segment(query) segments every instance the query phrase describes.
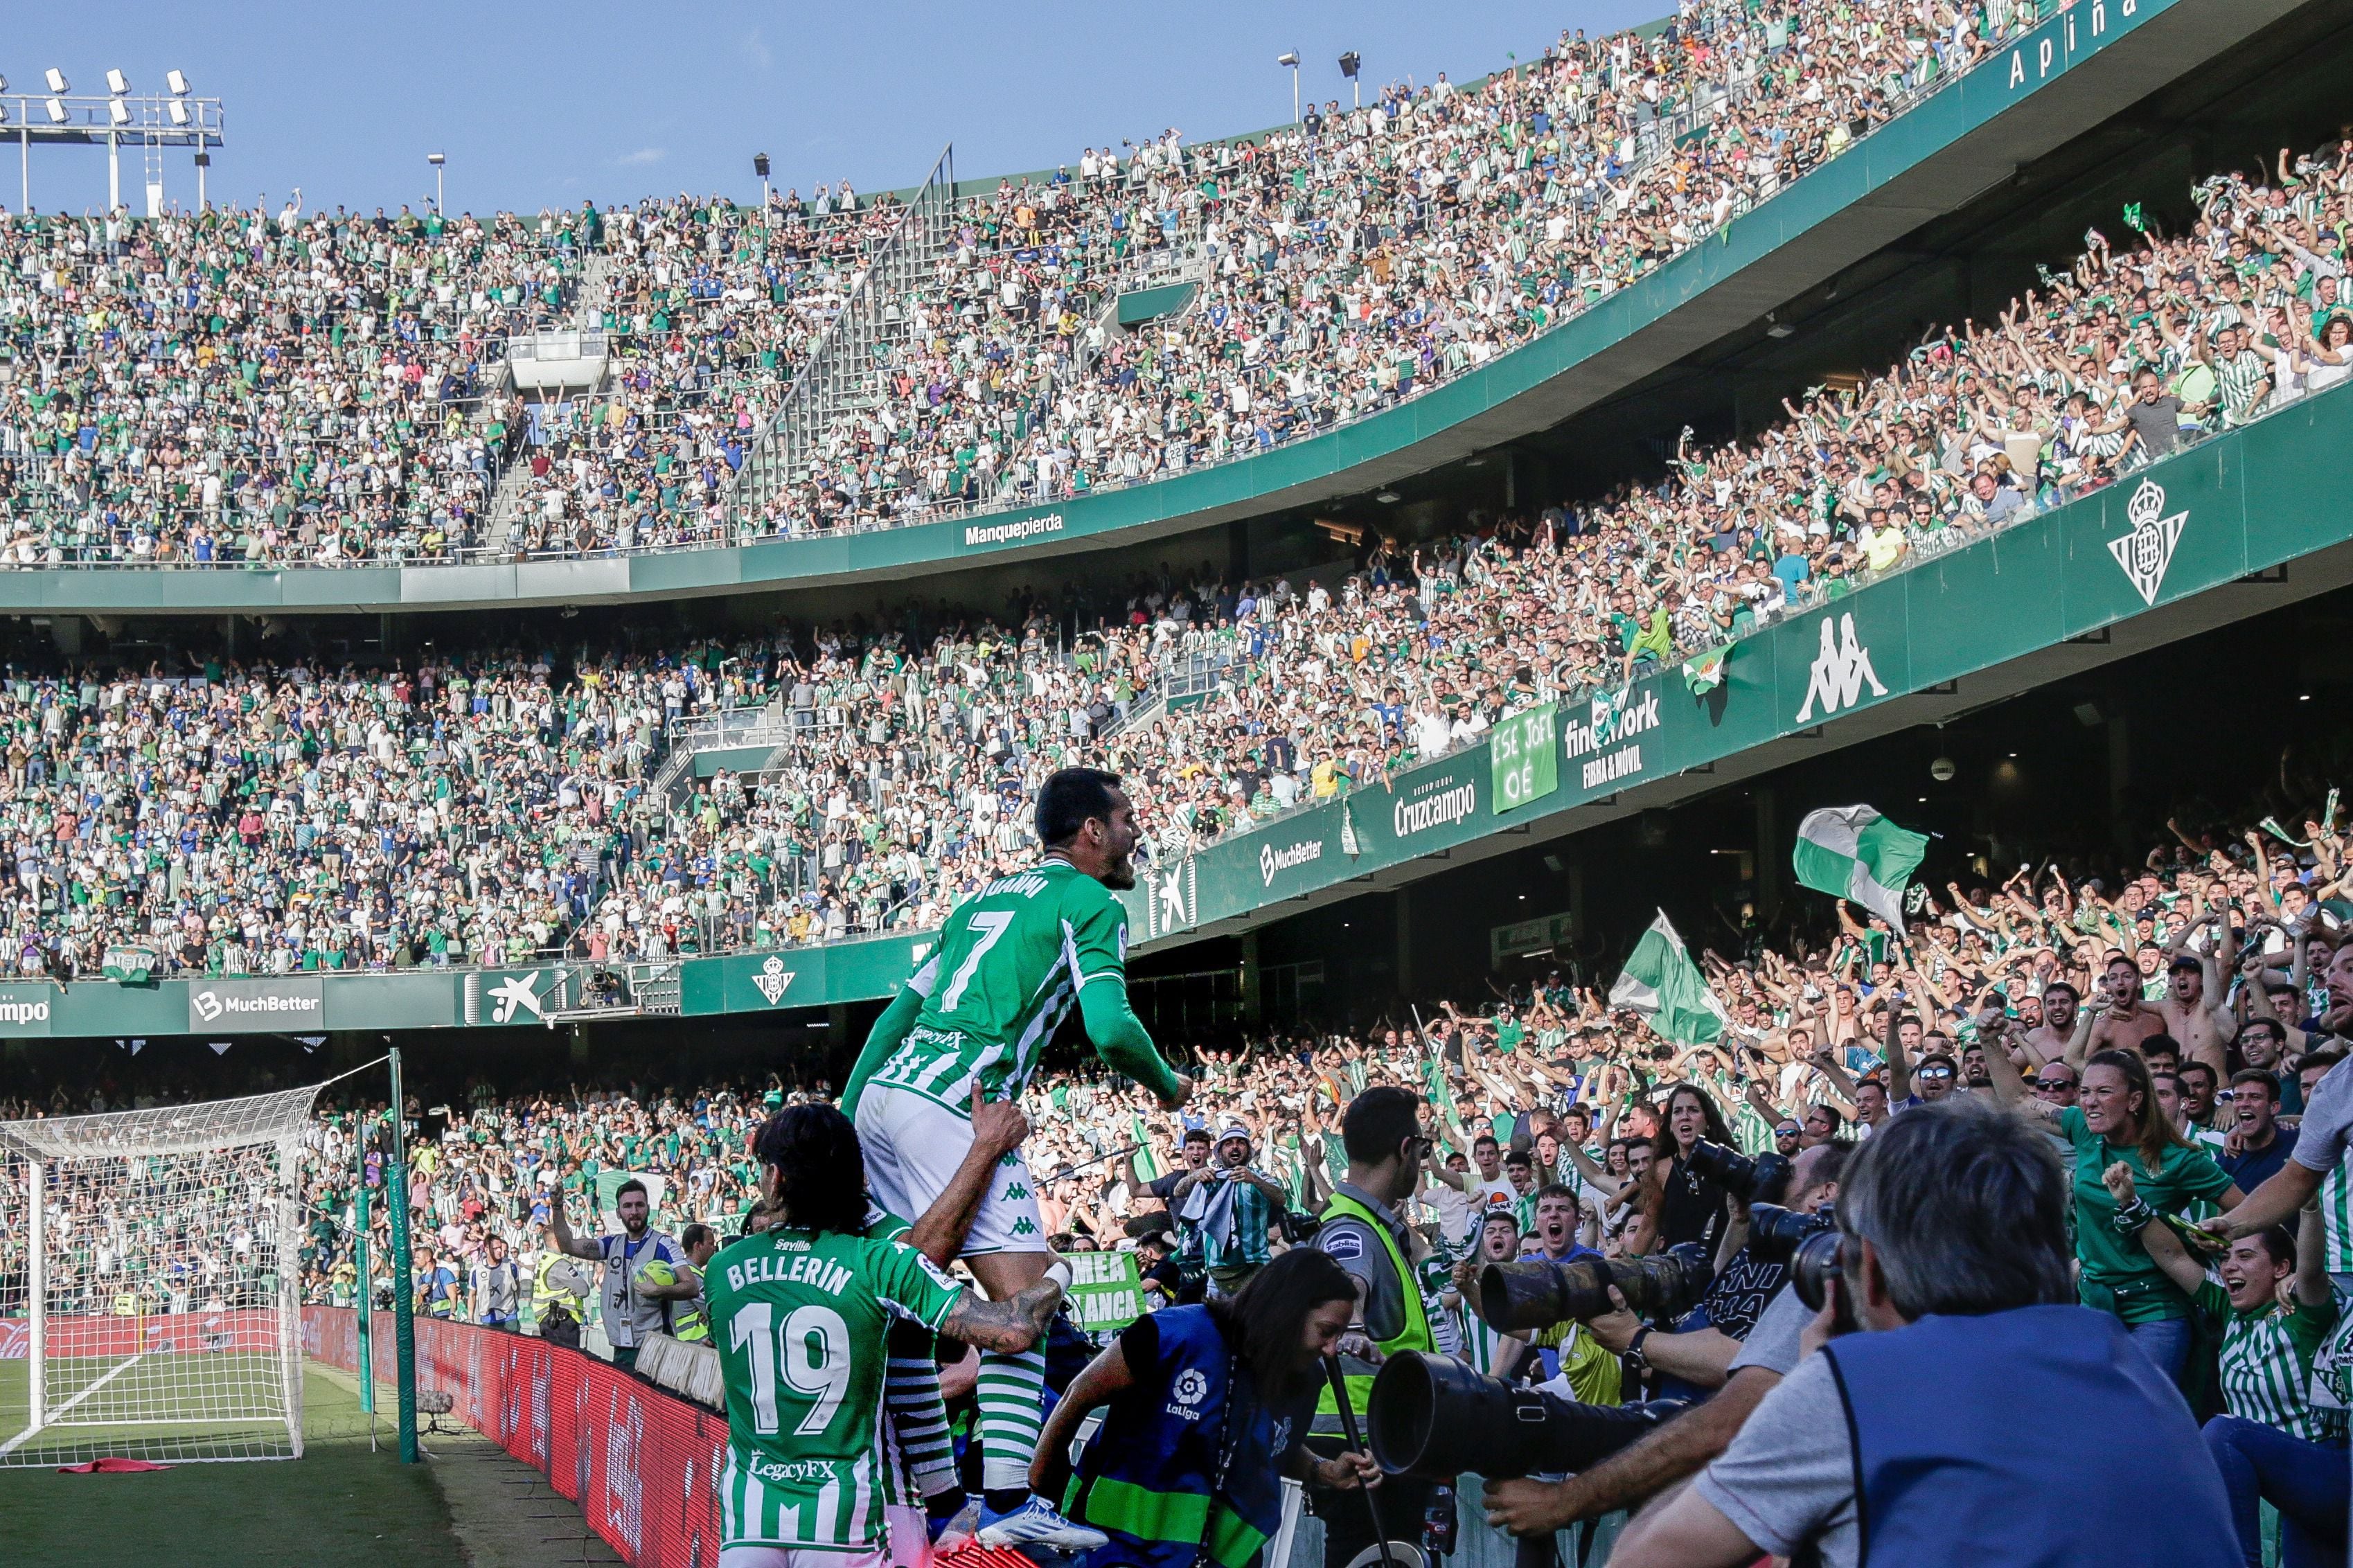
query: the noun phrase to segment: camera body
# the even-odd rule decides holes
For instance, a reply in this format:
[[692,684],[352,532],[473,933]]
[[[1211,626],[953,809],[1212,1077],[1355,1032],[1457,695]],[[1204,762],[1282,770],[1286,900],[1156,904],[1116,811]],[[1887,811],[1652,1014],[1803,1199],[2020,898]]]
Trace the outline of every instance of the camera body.
[[1765,1203],[1754,1203],[1749,1206],[1750,1225],[1747,1247],[1751,1253],[1766,1260],[1788,1262],[1804,1241],[1821,1232],[1835,1229],[1835,1214],[1827,1206],[1818,1214],[1808,1214]]
[[1785,1188],[1794,1168],[1791,1161],[1772,1152],[1746,1157],[1725,1146],[1702,1140],[1694,1143],[1686,1162],[1689,1169],[1699,1176],[1713,1181],[1746,1203],[1778,1194]]

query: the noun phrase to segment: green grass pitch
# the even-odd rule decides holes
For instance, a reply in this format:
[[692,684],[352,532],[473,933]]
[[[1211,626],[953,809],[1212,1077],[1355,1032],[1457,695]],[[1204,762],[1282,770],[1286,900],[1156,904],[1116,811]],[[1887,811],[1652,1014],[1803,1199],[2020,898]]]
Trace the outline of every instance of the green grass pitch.
[[[378,1418],[381,1451],[372,1454],[356,1393],[311,1369],[305,1377],[305,1455],[301,1460],[178,1464],[166,1472],[111,1475],[58,1475],[51,1465],[109,1451],[110,1436],[197,1435],[193,1427],[78,1428],[53,1435],[79,1452],[41,1451],[53,1463],[38,1468],[0,1468],[0,1534],[7,1562],[95,1568],[151,1568],[159,1563],[234,1563],[259,1568],[459,1563],[463,1558],[442,1496],[424,1466],[402,1467],[393,1451],[389,1412]],[[0,1361],[0,1442],[23,1430],[26,1407],[26,1361]],[[143,1393],[123,1385],[147,1371],[144,1363],[125,1373],[90,1403]]]

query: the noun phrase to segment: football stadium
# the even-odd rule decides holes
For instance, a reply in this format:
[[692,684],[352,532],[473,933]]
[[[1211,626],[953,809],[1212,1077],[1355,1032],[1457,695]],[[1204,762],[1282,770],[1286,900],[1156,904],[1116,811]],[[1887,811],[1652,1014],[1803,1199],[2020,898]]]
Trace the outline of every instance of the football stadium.
[[[952,142],[871,183],[762,152],[717,192],[657,195],[659,146],[492,210],[448,194],[470,167],[432,153],[426,197],[384,205],[323,139],[290,197],[230,195],[245,136],[288,135],[267,93],[92,37],[121,69],[0,57],[0,139],[20,153],[0,231],[0,1506],[12,1563],[599,1563],[711,1568],[1561,1568],[2086,1561],[2278,1568],[2347,1562],[2353,1467],[2353,504],[2326,498],[2353,424],[2353,10],[2319,0],[1679,0],[1647,22],[1575,2],[1482,66],[1218,47],[1214,74],[1282,85],[1291,119],[1158,132],[1196,58],[1119,60],[1121,124],[1057,109],[1060,154],[1028,170],[968,168]],[[1033,104],[958,102],[983,143]],[[881,96],[821,143],[885,134]]]

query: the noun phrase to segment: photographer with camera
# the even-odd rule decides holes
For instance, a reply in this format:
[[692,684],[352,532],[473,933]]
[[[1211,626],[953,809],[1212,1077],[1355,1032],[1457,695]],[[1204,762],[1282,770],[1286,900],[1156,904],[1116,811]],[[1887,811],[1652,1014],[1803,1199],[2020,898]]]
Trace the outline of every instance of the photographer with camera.
[[1817,1308],[1804,1360],[1761,1401],[1721,1458],[1633,1520],[1611,1558],[1613,1568],[1736,1568],[1766,1552],[1823,1563],[2164,1563],[2184,1568],[2238,1568],[2242,1559],[2221,1481],[2185,1402],[2110,1317],[2073,1304],[2067,1173],[2041,1129],[1967,1095],[1904,1114],[1872,1138],[1852,1161],[1837,1210],[1838,1230],[1800,1248],[1792,1283]]
[[[1705,1297],[1670,1329],[1645,1324],[1623,1306],[1622,1297],[1612,1289],[1613,1312],[1590,1320],[1586,1326],[1600,1344],[1627,1357],[1631,1372],[1658,1373],[1660,1393],[1666,1396],[1704,1395],[1725,1386],[1734,1362],[1786,1279],[1791,1253],[1807,1237],[1830,1227],[1841,1176],[1855,1146],[1825,1142],[1802,1151],[1784,1176],[1751,1186],[1752,1206],[1740,1247],[1719,1264]],[[1777,1205],[1786,1194],[1788,1207]]]
[[[1396,1086],[1376,1085],[1355,1096],[1342,1117],[1342,1138],[1348,1167],[1324,1212],[1314,1247],[1335,1259],[1356,1284],[1356,1310],[1336,1348],[1351,1409],[1360,1425],[1369,1414],[1373,1380],[1380,1363],[1405,1352],[1434,1352],[1438,1347],[1431,1320],[1438,1309],[1425,1296],[1413,1257],[1419,1243],[1399,1213],[1419,1186],[1433,1142],[1420,1126],[1420,1097]],[[1325,1524],[1325,1568],[1344,1568],[1376,1541],[1365,1497],[1309,1481],[1308,1504]],[[1398,1476],[1383,1483],[1377,1505],[1387,1535],[1409,1541],[1424,1518],[1433,1483],[1428,1479]],[[1325,1387],[1317,1400],[1308,1447],[1322,1458],[1336,1458],[1345,1449],[1347,1428],[1332,1388]]]
[[1697,1244],[1712,1254],[1733,1214],[1729,1194],[1721,1183],[1693,1165],[1692,1152],[1704,1141],[1728,1150],[1734,1140],[1713,1098],[1697,1084],[1683,1082],[1670,1089],[1650,1169],[1643,1180],[1643,1212],[1629,1231],[1627,1252],[1640,1255],[1686,1244]]

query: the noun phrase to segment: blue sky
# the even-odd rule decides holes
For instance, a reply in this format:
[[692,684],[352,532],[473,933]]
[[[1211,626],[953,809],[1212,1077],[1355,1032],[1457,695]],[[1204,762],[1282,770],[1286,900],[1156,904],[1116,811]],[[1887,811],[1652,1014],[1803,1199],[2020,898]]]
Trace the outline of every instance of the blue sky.
[[[1365,57],[1366,83],[1446,71],[1457,81],[1536,54],[1565,26],[1604,32],[1672,8],[1668,0],[1481,0],[1475,5],[1302,3],[751,5],[464,5],[289,4],[248,0],[233,7],[125,0],[111,5],[20,5],[0,37],[0,68],[13,91],[37,90],[44,68],[62,68],[79,92],[102,92],[106,69],[123,68],[137,91],[158,90],[167,68],[185,70],[197,92],[225,100],[229,145],[214,156],[212,198],[280,205],[298,184],[311,206],[429,204],[428,151],[447,152],[449,210],[527,209],[688,192],[757,195],[751,154],[768,152],[777,183],[803,191],[846,177],[865,192],[912,183],[950,141],[965,179],[1075,161],[1082,149],[1179,128],[1188,139],[1248,132],[1290,119],[1290,75],[1272,62],[1286,48],[1303,54],[1302,92],[1346,100],[1335,58],[1352,47]],[[38,210],[100,208],[107,190],[102,151],[36,148],[31,194]],[[166,163],[167,195],[191,202],[195,173],[185,152]],[[0,200],[17,205],[17,170],[0,168]],[[125,159],[125,195],[136,187],[135,159]]]

